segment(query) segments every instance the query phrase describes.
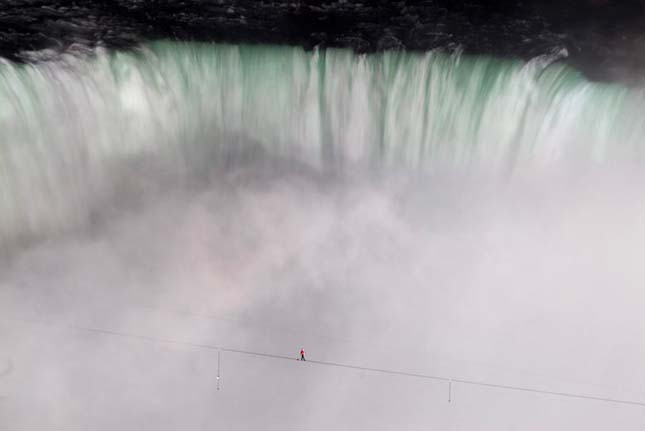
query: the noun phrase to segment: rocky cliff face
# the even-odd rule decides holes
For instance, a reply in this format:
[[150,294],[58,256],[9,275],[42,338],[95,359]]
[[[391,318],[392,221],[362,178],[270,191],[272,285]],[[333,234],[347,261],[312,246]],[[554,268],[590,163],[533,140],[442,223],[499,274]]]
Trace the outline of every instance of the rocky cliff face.
[[349,0],[324,1],[319,0],[268,1],[246,0],[114,0],[78,1],[56,0],[7,0],[0,7],[0,56],[18,61],[28,59],[24,52],[48,48],[56,51],[87,46],[129,47],[145,40],[160,38],[215,41],[281,43],[300,45],[309,48],[316,46],[349,47],[359,52],[393,49],[425,50],[439,48],[449,50],[462,49],[466,52],[525,59],[566,49],[568,61],[594,79],[634,81],[645,72],[645,57],[641,53],[645,47],[645,8],[642,0],[573,0],[559,6],[547,1],[496,1],[473,0],[462,2],[447,0],[375,0],[371,1]]

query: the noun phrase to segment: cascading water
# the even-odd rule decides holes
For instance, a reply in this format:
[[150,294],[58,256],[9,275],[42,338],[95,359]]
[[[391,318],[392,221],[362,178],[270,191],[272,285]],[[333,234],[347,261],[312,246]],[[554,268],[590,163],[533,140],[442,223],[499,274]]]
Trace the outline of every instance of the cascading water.
[[98,52],[88,57],[71,56],[29,65],[0,64],[0,242],[35,236],[86,221],[99,201],[109,199],[127,166],[153,163],[166,173],[191,175],[261,157],[288,158],[323,168],[354,165],[375,167],[398,166],[420,168],[488,166],[507,169],[527,164],[547,164],[571,159],[598,162],[642,157],[645,123],[640,112],[645,103],[643,90],[588,82],[570,68],[539,59],[523,63],[429,52],[424,54],[393,52],[361,56],[342,50],[304,52],[300,48],[195,44],[160,42],[133,52]]

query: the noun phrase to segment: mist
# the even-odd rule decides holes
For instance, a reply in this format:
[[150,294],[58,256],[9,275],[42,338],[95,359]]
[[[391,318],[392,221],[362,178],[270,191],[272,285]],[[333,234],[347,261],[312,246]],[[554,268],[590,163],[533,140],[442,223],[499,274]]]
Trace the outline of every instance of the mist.
[[415,430],[430,425],[470,429],[520,426],[526,429],[560,428],[563,422],[587,429],[605,429],[621,419],[625,429],[640,429],[644,418],[642,408],[455,385],[450,404],[445,383],[224,353],[220,390],[216,391],[217,353],[199,348],[74,330],[81,327],[295,357],[302,346],[310,359],[625,399],[642,399],[644,346],[641,341],[644,273],[637,250],[644,239],[641,174],[556,174],[499,179],[490,175],[469,176],[390,174],[337,176],[269,169],[259,175],[255,169],[239,169],[198,188],[180,188],[151,196],[135,211],[126,210],[87,233],[66,235],[29,248],[5,263],[2,279],[2,360],[7,369],[2,375],[2,416],[11,429],[63,428],[68,429],[128,429],[227,428],[313,429],[369,427],[388,430],[400,423]]
[[[324,365],[315,361],[622,400],[644,401],[645,272],[639,255],[645,240],[645,177],[637,161],[606,156],[638,149],[640,125],[636,114],[617,131],[605,123],[574,134],[568,120],[546,121],[556,115],[573,118],[579,112],[557,96],[547,105],[531,104],[517,130],[508,131],[503,122],[470,122],[469,133],[426,138],[444,163],[409,163],[413,150],[393,163],[370,163],[373,127],[382,119],[391,125],[381,143],[415,142],[415,122],[397,124],[404,115],[367,116],[359,106],[346,110],[347,122],[335,113],[316,130],[334,130],[327,140],[299,141],[313,133],[283,122],[284,134],[275,128],[281,113],[254,123],[253,96],[242,107],[249,131],[242,138],[236,126],[212,136],[219,150],[212,150],[204,130],[192,141],[182,132],[158,142],[163,133],[134,126],[144,112],[152,124],[192,126],[190,114],[174,117],[142,94],[154,87],[135,79],[107,88],[92,69],[83,85],[122,90],[132,120],[120,129],[97,120],[108,112],[123,120],[122,104],[104,112],[105,100],[48,90],[40,97],[62,97],[72,108],[95,107],[90,115],[79,109],[79,127],[59,129],[48,123],[32,133],[45,137],[48,130],[62,130],[32,157],[12,160],[7,176],[21,186],[4,194],[3,260],[0,269],[0,426],[11,430],[266,429],[524,429],[642,430],[645,425],[645,409],[641,406],[453,383],[449,391],[448,382]],[[579,97],[610,93],[605,100],[637,102],[639,95],[608,87],[590,88],[584,81],[574,88]],[[492,89],[472,111],[490,119],[500,106]],[[20,131],[36,129],[34,117],[15,109],[26,127],[17,127],[0,142],[20,142]],[[119,135],[120,152],[96,150],[118,130],[141,133]],[[68,148],[87,147],[88,158],[58,158]],[[292,142],[324,148],[289,155]],[[87,168],[81,181],[66,174],[70,166]],[[453,152],[442,146],[452,138],[465,146]],[[629,146],[607,142],[614,136],[630,137]],[[518,81],[527,75],[526,69],[509,67]],[[36,188],[34,209],[23,192]],[[43,202],[55,202],[52,224]],[[295,362],[301,348],[306,349],[308,362]],[[507,154],[525,154],[508,166]],[[346,60],[364,68],[365,57]],[[189,157],[175,148],[190,144]],[[78,84],[62,80],[63,91]],[[253,352],[277,357],[250,355],[229,350]],[[527,100],[543,100],[528,90]],[[197,123],[208,124],[210,110]],[[494,150],[488,160],[482,147]]]

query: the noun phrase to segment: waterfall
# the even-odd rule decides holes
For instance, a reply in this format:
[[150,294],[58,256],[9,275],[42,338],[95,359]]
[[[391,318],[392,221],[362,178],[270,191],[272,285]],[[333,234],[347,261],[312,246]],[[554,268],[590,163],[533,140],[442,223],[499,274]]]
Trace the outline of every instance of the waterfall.
[[0,241],[33,236],[86,222],[101,205],[123,189],[123,175],[140,176],[143,182],[150,166],[170,176],[199,174],[267,158],[289,159],[318,169],[354,167],[420,169],[485,167],[506,169],[530,165],[548,165],[574,160],[597,164],[621,160],[640,161],[645,133],[643,90],[588,82],[571,68],[540,58],[528,63],[437,52],[418,53],[392,52],[364,55],[333,49],[306,52],[300,48],[157,42],[126,52],[98,50],[90,55],[72,55],[25,65],[0,63]]

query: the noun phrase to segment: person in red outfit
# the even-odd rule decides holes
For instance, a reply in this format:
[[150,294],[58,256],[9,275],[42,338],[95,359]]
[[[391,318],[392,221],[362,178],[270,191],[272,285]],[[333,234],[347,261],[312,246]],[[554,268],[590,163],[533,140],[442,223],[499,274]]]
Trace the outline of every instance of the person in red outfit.
[[305,357],[305,353],[304,349],[301,349],[300,354],[300,360],[304,361],[306,360]]

